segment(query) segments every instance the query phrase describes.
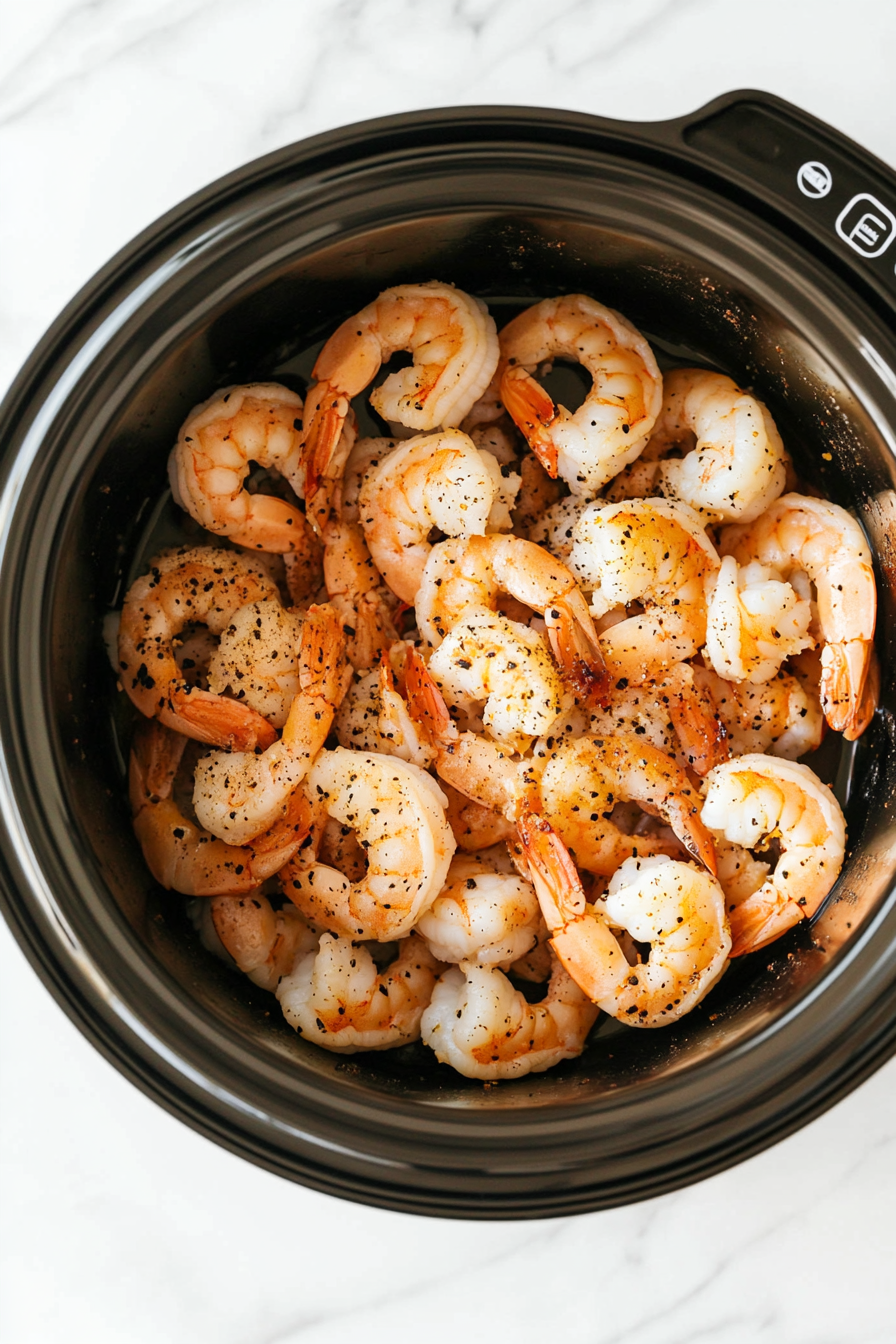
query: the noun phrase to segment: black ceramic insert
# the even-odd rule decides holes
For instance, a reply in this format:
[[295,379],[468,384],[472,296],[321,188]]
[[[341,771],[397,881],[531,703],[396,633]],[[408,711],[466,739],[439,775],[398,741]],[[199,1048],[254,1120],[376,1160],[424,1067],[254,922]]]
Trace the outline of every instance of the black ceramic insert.
[[[2,876],[6,917],[46,985],[96,1046],[147,1093],[206,1135],[273,1171],[331,1193],[409,1211],[468,1217],[532,1217],[605,1207],[663,1192],[724,1168],[791,1132],[848,1091],[892,1053],[896,1040],[893,653],[896,371],[896,177],[829,127],[764,94],[733,94],[678,122],[643,126],[542,109],[452,109],[366,122],[286,148],[216,183],[161,220],[107,266],[60,317],[23,370],[0,414],[3,486],[0,543],[0,685]],[[803,475],[861,519],[878,561],[883,701],[871,729],[853,748],[831,736],[819,762],[847,809],[850,854],[838,885],[816,921],[735,965],[702,1006],[673,1028],[639,1032],[605,1021],[581,1057],[547,1073],[489,1087],[459,1078],[420,1048],[340,1059],[304,1042],[283,1023],[275,1001],[202,951],[183,914],[183,900],[153,885],[131,831],[122,774],[129,719],[102,648],[101,621],[166,525],[166,454],[189,407],[226,383],[277,376],[301,389],[325,334],[390,283],[443,278],[485,298],[500,315],[543,296],[582,290],[626,314],[655,344],[665,362],[704,361],[752,387],[769,405]]]

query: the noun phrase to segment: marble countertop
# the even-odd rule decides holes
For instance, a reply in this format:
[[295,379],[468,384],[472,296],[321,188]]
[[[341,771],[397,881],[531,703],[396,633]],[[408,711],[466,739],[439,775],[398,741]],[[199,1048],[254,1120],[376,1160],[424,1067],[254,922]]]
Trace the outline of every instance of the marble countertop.
[[[492,1335],[526,1344],[551,1337],[602,1344],[664,1344],[707,1337],[715,1344],[883,1344],[896,1338],[891,1282],[896,1230],[896,1060],[814,1124],[760,1156],[698,1186],[631,1208],[544,1223],[464,1224],[418,1219],[350,1205],[283,1182],[236,1159],[182,1126],[139,1093],[94,1052],[42,988],[5,928],[0,929],[2,1016],[2,1173],[0,1333],[6,1343],[327,1344],[407,1338],[420,1332],[433,1344]],[[172,204],[245,161],[308,134],[375,115],[454,103],[533,103],[646,120],[681,114],[734,87],[768,89],[827,120],[889,162],[896,163],[896,9],[889,0],[847,6],[827,0],[648,0],[188,0],[35,0],[4,11],[0,66],[0,390],[63,305],[107,258]]]

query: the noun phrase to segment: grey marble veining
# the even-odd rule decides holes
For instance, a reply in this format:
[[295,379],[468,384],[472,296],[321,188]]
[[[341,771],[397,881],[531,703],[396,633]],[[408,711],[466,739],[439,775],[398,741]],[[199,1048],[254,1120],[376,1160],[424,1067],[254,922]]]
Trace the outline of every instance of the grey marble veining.
[[[430,1344],[491,1337],[527,1344],[560,1337],[567,1344],[748,1344],[889,1344],[896,1336],[891,1284],[896,1235],[896,1063],[891,1063],[833,1111],[770,1151],[702,1184],[639,1206],[550,1223],[464,1224],[415,1219],[343,1203],[287,1184],[232,1157],[179,1124],[136,1091],[92,1050],[55,1005],[3,928],[0,932],[3,1091],[0,1334],[10,1344],[121,1344],[333,1344],[425,1337]],[[181,198],[253,156],[341,123],[416,107],[479,102],[536,103],[643,120],[678,115],[733,87],[766,87],[832,122],[890,162],[896,162],[896,11],[889,0],[862,3],[692,0],[300,0],[42,0],[6,9],[0,43],[0,386],[4,387],[58,310],[114,251]]]

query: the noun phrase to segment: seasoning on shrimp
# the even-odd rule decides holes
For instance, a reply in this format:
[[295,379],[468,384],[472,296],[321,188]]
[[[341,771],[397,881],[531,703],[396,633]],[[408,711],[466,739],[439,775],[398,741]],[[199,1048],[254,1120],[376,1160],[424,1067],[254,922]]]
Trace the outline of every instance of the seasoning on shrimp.
[[[662,378],[649,344],[625,318],[585,295],[576,294],[542,301],[516,316],[501,332],[501,399],[529,444],[551,476],[561,475],[574,495],[590,498],[641,452],[662,406]],[[557,358],[574,360],[584,366],[595,381],[583,404],[573,413],[555,404],[533,376],[540,366]]]
[[238,609],[250,602],[278,597],[277,588],[263,567],[247,557],[211,547],[183,547],[160,554],[152,561],[149,573],[136,580],[125,597],[117,642],[122,686],[139,711],[192,738],[226,748],[249,750],[270,745],[277,735],[268,720],[250,706],[191,685],[178,669],[173,644],[176,637],[191,622],[206,624],[213,634],[221,635]]
[[380,973],[367,947],[355,945],[350,938],[323,934],[317,948],[299,956],[293,969],[280,980],[275,992],[288,1022],[307,1039],[331,1051],[348,1054],[361,1050],[390,1050],[419,1038],[422,1013],[430,1001],[440,967],[423,940],[413,933],[399,943],[398,956]]

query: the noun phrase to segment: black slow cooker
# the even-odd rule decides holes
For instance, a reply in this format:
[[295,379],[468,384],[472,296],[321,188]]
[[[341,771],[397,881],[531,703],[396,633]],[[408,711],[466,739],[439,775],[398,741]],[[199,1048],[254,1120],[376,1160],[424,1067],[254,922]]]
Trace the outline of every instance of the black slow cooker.
[[[30,358],[3,405],[0,594],[2,880],[5,915],[40,977],[84,1033],[136,1085],[205,1135],[270,1170],[330,1193],[406,1211],[469,1217],[524,1217],[594,1209],[652,1196],[718,1171],[790,1133],[854,1087],[896,1048],[896,832],[893,607],[896,590],[896,175],[850,141],[797,109],[761,93],[734,93],[679,121],[643,126],[542,108],[460,108],[393,117],[339,130],[275,152],[207,188],[158,222],[113,260],[71,303]],[[437,277],[484,297],[499,318],[543,296],[583,290],[628,316],[668,363],[707,363],[755,389],[769,405],[802,476],[858,516],[878,561],[883,696],[872,726],[855,745],[830,735],[821,766],[842,801],[849,826],[848,863],[820,915],[762,952],[738,960],[702,1006],[670,1029],[640,1032],[606,1020],[580,1059],[514,1082],[485,1086],[449,1072],[421,1047],[341,1059],[301,1040],[282,1020],[273,999],[202,951],[179,898],[154,886],[131,830],[123,775],[129,720],[101,642],[103,619],[168,525],[166,456],[186,411],[223,384],[276,377],[302,390],[324,335],[389,284]]]

